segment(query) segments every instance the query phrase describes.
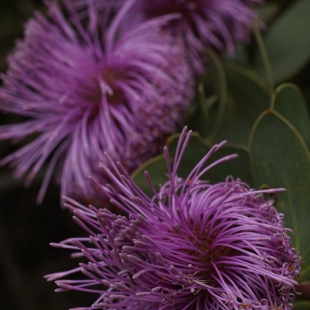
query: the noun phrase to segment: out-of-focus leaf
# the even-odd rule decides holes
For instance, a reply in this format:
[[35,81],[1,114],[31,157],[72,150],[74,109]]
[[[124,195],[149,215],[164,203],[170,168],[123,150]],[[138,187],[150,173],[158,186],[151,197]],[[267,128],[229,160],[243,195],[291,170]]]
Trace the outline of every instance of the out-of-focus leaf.
[[236,43],[234,52],[233,54],[226,52],[228,51],[223,51],[222,55],[222,59],[227,60],[233,61],[241,65],[245,65],[245,66],[249,65],[249,54],[247,48],[247,46],[243,44],[237,44]]
[[[249,56],[247,48],[248,47],[244,44],[236,44],[235,46],[235,50],[233,54],[231,54],[226,51],[225,50],[222,54],[222,59],[232,60],[239,64],[244,65],[249,65]],[[268,23],[279,11],[280,7],[278,4],[272,3],[268,3],[264,4],[257,7],[258,19],[263,22],[263,27],[261,28],[265,29],[264,24],[264,23]]]
[[[206,164],[208,165],[223,157],[233,154],[238,154],[240,157],[219,164],[208,171],[206,173],[202,178],[208,180],[212,183],[223,182],[227,176],[232,176],[235,178],[240,178],[245,182],[252,184],[249,161],[249,156],[247,148],[239,146],[230,145],[228,144],[223,147],[213,154]],[[212,145],[202,140],[198,133],[194,133],[182,158],[182,161],[179,170],[179,176],[186,177],[198,163],[208,152],[211,149]],[[168,146],[171,154],[175,153],[178,140],[178,135],[173,135]]]
[[223,121],[223,119],[227,102],[227,87],[226,82],[225,71],[222,63],[218,55],[214,51],[210,49],[205,49],[205,55],[208,61],[208,74],[205,81],[204,86],[205,89],[210,91],[211,90],[216,94],[217,94],[219,99],[217,104],[213,108],[209,110],[210,118],[209,117],[210,124],[205,123],[205,126],[211,126],[208,137],[211,141],[215,137]]
[[[289,79],[297,73],[310,59],[310,35],[309,37],[310,21],[309,15],[310,9],[310,0],[298,0],[292,2],[292,5],[286,9],[271,26],[265,37],[265,44],[271,67],[273,78],[276,83]],[[264,70],[259,53],[256,53],[255,58],[255,65],[259,73],[264,77]]]
[[284,117],[296,128],[303,138],[309,149],[310,149],[310,119],[307,108],[306,103],[302,94],[299,88],[293,84],[287,83],[281,85],[277,88],[273,97],[272,102],[271,108],[275,109],[278,112]]
[[241,145],[247,145],[250,131],[256,119],[269,105],[270,99],[266,89],[260,79],[251,71],[243,67],[230,62],[226,62],[225,66],[229,96],[228,104],[226,109],[223,123],[216,137],[216,142],[226,139],[231,143]]
[[147,195],[151,197],[153,193],[148,184],[144,175],[144,171],[148,171],[151,177],[154,187],[158,190],[160,185],[164,184],[168,180],[166,163],[163,155],[159,155],[152,158],[147,161],[133,172],[131,176],[137,184]]
[[306,102],[307,102],[309,107],[310,103],[310,83],[308,87],[309,88],[302,90],[304,91],[303,95],[304,94]]
[[[267,88],[271,95],[274,91],[274,81],[271,66],[269,59],[264,41],[261,34],[260,27],[260,23],[258,20],[254,20],[253,27],[254,33],[258,48],[258,52],[257,52],[260,57],[259,60],[260,60],[262,64],[262,68],[261,72],[257,72],[262,76],[263,81],[265,81]],[[258,71],[260,70],[255,70]]]
[[301,136],[291,124],[277,112],[272,110],[267,110],[260,115],[253,128],[250,140],[250,159],[254,182],[257,188],[264,184],[273,188],[284,187],[287,191],[278,195],[278,203],[277,207],[279,211],[284,213],[286,226],[292,228],[294,232],[292,239],[294,245],[305,261],[301,271],[301,280],[305,280],[310,278],[310,246],[309,239],[310,231],[309,227],[310,209],[310,197],[309,193],[310,183],[310,166],[309,153],[306,145]]
[[211,124],[209,111],[212,106],[218,102],[218,95],[214,94],[208,97],[206,96],[203,83],[199,83],[197,90],[196,99],[196,103],[192,104],[192,112],[186,121],[186,125],[194,131],[199,132],[202,137],[206,138],[212,128]]
[[294,304],[294,310],[309,310],[310,308],[310,302],[308,301],[295,301]]
[[[245,182],[253,185],[250,169],[248,149],[243,147],[231,145],[226,145],[212,155],[206,165],[206,166],[225,156],[238,153],[239,157],[222,163],[209,170],[201,179],[209,180],[211,183],[222,182],[229,176],[233,176],[235,178],[240,178]],[[135,171],[132,175],[134,181],[149,195],[153,195],[144,177],[144,171],[148,171],[150,175],[155,188],[159,189],[158,185],[162,184],[168,180],[167,175],[167,169],[163,155],[159,155],[149,160]],[[198,163],[208,152],[211,148],[211,145],[207,144],[200,136],[198,133],[194,133],[190,141],[182,158],[178,171],[178,176],[185,178]],[[179,133],[170,137],[168,145],[171,162],[172,164],[179,137]]]
[[265,22],[269,22],[278,12],[280,8],[279,7],[277,4],[273,3],[266,3],[266,4],[259,6],[257,9],[258,14],[259,18]]

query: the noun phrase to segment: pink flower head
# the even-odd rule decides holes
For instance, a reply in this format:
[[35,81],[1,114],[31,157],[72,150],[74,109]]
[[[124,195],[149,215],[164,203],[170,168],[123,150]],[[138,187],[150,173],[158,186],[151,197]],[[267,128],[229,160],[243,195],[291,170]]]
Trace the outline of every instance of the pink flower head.
[[24,40],[18,42],[14,52],[8,58],[9,70],[2,76],[3,84],[0,88],[0,110],[24,116],[28,118],[23,122],[0,127],[0,139],[18,140],[31,136],[30,142],[2,160],[1,164],[9,164],[13,167],[16,178],[28,173],[28,184],[41,168],[44,163],[48,161],[48,167],[38,199],[42,200],[48,184],[54,170],[58,172],[61,185],[62,195],[67,194],[85,197],[89,197],[92,186],[87,178],[91,174],[103,182],[107,176],[98,171],[99,162],[107,162],[103,152],[108,152],[114,160],[121,160],[130,172],[147,159],[159,152],[167,136],[175,132],[177,124],[182,120],[193,94],[192,88],[193,84],[191,72],[184,59],[183,53],[171,37],[162,33],[162,26],[171,19],[165,17],[146,21],[127,31],[120,31],[120,25],[131,4],[124,5],[111,22],[111,16],[95,10],[91,0],[83,3],[88,6],[79,7],[79,2],[64,0],[65,15],[55,1],[47,2],[48,10],[47,17],[39,13],[27,24]]
[[[123,3],[130,1],[136,2],[128,13],[124,23],[126,28],[128,24],[134,25],[144,20],[169,14],[173,14],[179,17],[174,19],[165,27],[171,34],[179,39],[183,44],[190,62],[197,73],[203,72],[203,65],[201,53],[204,47],[209,47],[218,51],[226,50],[230,53],[234,52],[235,43],[240,42],[244,43],[248,41],[253,21],[258,16],[253,8],[264,0],[151,0],[116,0],[114,3],[116,9]],[[104,2],[97,1],[97,8],[103,7]]]
[[[236,157],[232,155],[220,159],[205,168],[205,164],[210,158],[224,143],[214,146],[185,179],[178,177],[177,170],[191,135],[184,129],[180,138],[172,167],[167,147],[164,149],[169,179],[158,191],[154,190],[149,174],[144,173],[154,194],[150,199],[132,180],[121,164],[114,165],[113,169],[102,167],[114,182],[106,185],[98,185],[104,193],[110,197],[113,204],[126,212],[128,216],[116,215],[105,209],[87,208],[69,199],[67,207],[73,211],[75,220],[89,235],[85,238],[71,238],[53,246],[74,250],[77,257],[81,256],[87,261],[75,269],[46,276],[49,281],[55,281],[59,287],[57,291],[75,290],[98,294],[98,298],[92,306],[78,309],[120,309],[145,310],[149,309],[192,310],[280,309],[285,310],[292,309],[291,300],[294,296],[294,285],[299,274],[301,258],[291,244],[287,229],[283,225],[284,215],[277,212],[274,199],[269,194],[276,193],[284,189],[254,190],[240,180],[229,177],[223,182],[214,184],[201,180],[201,176],[214,166]],[[73,273],[81,273],[80,279],[61,279]]]

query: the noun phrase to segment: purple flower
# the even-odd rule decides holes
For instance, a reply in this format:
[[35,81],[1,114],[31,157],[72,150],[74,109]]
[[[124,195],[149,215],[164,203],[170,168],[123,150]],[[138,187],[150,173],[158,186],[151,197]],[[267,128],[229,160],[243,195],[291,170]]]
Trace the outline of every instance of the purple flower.
[[[180,138],[172,167],[167,147],[164,149],[169,179],[158,192],[154,189],[149,174],[144,173],[154,193],[153,199],[146,196],[129,176],[121,164],[114,165],[113,170],[102,167],[113,181],[113,185],[98,185],[104,193],[110,197],[113,204],[128,213],[128,217],[112,214],[109,210],[92,207],[87,208],[69,199],[67,207],[74,212],[74,219],[87,233],[90,237],[69,239],[53,246],[77,251],[73,256],[84,257],[88,263],[81,263],[77,269],[45,276],[49,281],[55,281],[59,287],[57,291],[75,290],[100,294],[92,306],[78,309],[129,309],[142,310],[149,309],[196,310],[283,309],[293,309],[290,301],[294,296],[294,285],[299,274],[301,258],[291,244],[287,229],[283,225],[283,215],[276,212],[274,199],[271,195],[284,189],[254,190],[240,180],[229,177],[223,183],[211,184],[199,178],[215,165],[237,157],[233,155],[219,159],[205,168],[205,163],[224,143],[214,146],[210,151],[196,166],[185,179],[178,177],[177,170],[190,137],[184,128]],[[80,280],[60,279],[74,273],[83,273]]]
[[[179,14],[178,18],[170,22],[169,27],[166,27],[172,34],[180,39],[183,43],[187,52],[190,61],[196,72],[200,73],[203,72],[201,57],[201,53],[204,47],[210,47],[218,51],[226,50],[230,53],[234,53],[234,46],[236,42],[247,42],[249,38],[249,34],[252,27],[253,20],[258,16],[253,7],[264,0],[165,0],[135,0],[135,4],[127,16],[127,24],[135,24],[143,20],[165,15],[168,14]],[[114,5],[118,6],[122,3],[130,0],[117,0]],[[96,5],[100,8],[100,0]]]
[[18,42],[15,50],[8,58],[9,70],[2,78],[4,84],[0,89],[0,110],[28,117],[24,122],[0,127],[0,139],[11,139],[15,141],[30,137],[31,141],[1,161],[1,165],[9,163],[14,169],[16,178],[28,173],[28,184],[32,180],[45,162],[49,163],[38,200],[41,201],[54,170],[58,172],[63,194],[68,194],[88,197],[92,187],[87,176],[92,175],[103,182],[107,178],[103,173],[98,171],[98,162],[106,162],[105,151],[115,160],[121,160],[130,172],[146,160],[160,151],[167,136],[175,132],[177,124],[182,120],[191,100],[193,82],[190,70],[181,51],[172,38],[162,31],[162,24],[169,22],[169,18],[164,17],[142,23],[127,31],[120,31],[120,25],[130,6],[128,2],[110,22],[111,16],[102,12],[98,13],[89,1],[81,3],[64,0],[65,13],[62,12],[56,1],[48,2],[48,12],[46,17],[39,13],[26,26],[25,40]]

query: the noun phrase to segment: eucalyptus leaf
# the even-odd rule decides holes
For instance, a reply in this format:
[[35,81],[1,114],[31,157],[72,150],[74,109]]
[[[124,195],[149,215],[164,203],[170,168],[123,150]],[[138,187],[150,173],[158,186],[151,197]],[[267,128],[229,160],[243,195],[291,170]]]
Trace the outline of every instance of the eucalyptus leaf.
[[310,301],[301,301],[297,300],[299,301],[294,301],[294,310],[309,310],[310,308]]
[[268,22],[279,12],[280,6],[274,3],[266,3],[266,4],[259,6],[258,5],[257,11],[259,18],[265,22]]
[[260,115],[255,124],[252,131],[250,141],[250,157],[252,173],[256,187],[261,187],[264,183],[272,188],[284,187],[287,191],[278,195],[278,202],[277,209],[285,214],[285,226],[293,229],[292,241],[297,250],[303,258],[305,263],[302,267],[300,280],[305,280],[310,279],[310,245],[309,241],[310,229],[309,223],[310,213],[310,197],[309,193],[310,183],[310,159],[307,147],[301,136],[293,126],[283,117],[277,112],[273,110],[267,110]]
[[271,95],[274,91],[274,82],[273,75],[270,62],[269,59],[264,41],[261,34],[260,27],[260,22],[256,19],[253,24],[253,27],[254,33],[258,48],[259,61],[261,61],[261,69],[257,70],[259,75],[262,77],[265,82],[269,92]]
[[209,111],[210,116],[208,120],[202,121],[202,126],[207,126],[210,128],[209,132],[208,139],[211,140],[215,137],[223,121],[225,111],[227,102],[227,89],[225,73],[224,69],[223,64],[218,55],[214,51],[210,49],[205,49],[205,56],[207,57],[208,65],[208,73],[205,77],[203,85],[204,89],[207,91],[215,93],[219,97],[218,103],[213,106]]
[[250,62],[249,55],[248,46],[247,46],[244,44],[238,43],[240,44],[236,44],[234,48],[234,53],[230,53],[227,51],[223,51],[222,54],[222,59],[227,60],[233,61],[241,65],[243,65],[248,66]]
[[[216,152],[205,165],[211,164],[220,158],[234,154],[238,154],[239,157],[219,164],[208,171],[202,178],[211,182],[212,183],[223,182],[228,176],[232,176],[234,178],[240,178],[246,183],[253,184],[251,176],[248,149],[240,146],[231,145],[227,144]],[[151,196],[152,192],[147,183],[144,176],[144,171],[148,171],[151,177],[153,183],[156,189],[168,180],[167,175],[167,167],[163,155],[159,155],[149,160],[136,170],[132,175],[134,180],[144,192]],[[208,153],[212,146],[204,141],[198,133],[193,133],[188,145],[182,157],[181,163],[178,170],[178,177],[186,178],[192,170],[204,156]],[[179,138],[179,134],[175,134],[170,137],[168,141],[168,146],[171,163],[172,164]]]
[[188,118],[186,122],[187,126],[193,130],[199,132],[202,137],[207,137],[211,129],[211,124],[210,119],[209,110],[212,106],[218,102],[218,96],[215,94],[211,96],[207,97],[205,94],[204,87],[203,83],[199,83],[197,88],[196,101],[192,106],[194,111]]
[[145,178],[144,171],[148,171],[151,177],[154,187],[158,190],[160,185],[164,184],[168,180],[166,163],[163,155],[159,155],[152,158],[147,161],[133,172],[131,176],[136,183],[147,195],[151,197],[153,193]]
[[303,138],[309,149],[310,149],[310,119],[307,108],[306,103],[302,94],[300,90],[295,84],[286,83],[279,86],[276,90],[274,95],[272,99],[272,103],[271,108],[276,110],[278,112],[284,117],[296,128]]
[[226,139],[231,143],[241,145],[247,145],[249,137],[250,131],[256,119],[265,109],[269,107],[270,98],[266,88],[263,83],[257,75],[244,67],[231,62],[226,62],[225,67],[229,96],[228,104],[225,113],[223,123],[216,136],[215,141],[217,142]]
[[[298,0],[293,2],[275,21],[270,27],[265,36],[265,44],[268,56],[271,66],[272,73],[275,84],[291,78],[310,60],[310,35],[309,37],[310,21],[309,15],[310,9],[310,0]],[[260,55],[257,51],[255,55],[255,65],[261,76],[264,76],[264,70]]]
[[[250,169],[248,149],[244,147],[240,146],[227,144],[212,155],[206,165],[212,164],[214,162],[219,159],[232,154],[238,154],[238,158],[233,159],[219,164],[207,171],[201,178],[207,180],[212,183],[223,182],[228,176],[232,176],[234,178],[240,178],[245,182],[252,184],[252,181]],[[213,145],[206,142],[200,137],[198,133],[194,133],[184,153],[179,170],[179,176],[185,178],[205,155],[206,155]],[[175,153],[178,140],[178,135],[173,135],[168,146],[171,154]]]

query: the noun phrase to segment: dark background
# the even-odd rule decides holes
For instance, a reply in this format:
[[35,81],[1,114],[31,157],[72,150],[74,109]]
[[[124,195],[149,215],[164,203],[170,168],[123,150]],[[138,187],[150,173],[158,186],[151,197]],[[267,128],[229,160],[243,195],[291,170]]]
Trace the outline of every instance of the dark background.
[[[43,277],[46,274],[69,269],[76,266],[78,262],[70,258],[70,251],[53,248],[48,244],[51,242],[57,242],[69,237],[85,235],[83,231],[74,222],[70,213],[60,207],[59,187],[52,183],[41,206],[36,205],[36,198],[42,180],[39,176],[29,188],[24,188],[22,180],[18,181],[12,178],[10,169],[6,167],[0,167],[0,310],[65,310],[73,307],[84,306],[89,306],[97,296],[90,294],[80,294],[76,292],[60,293],[53,292],[57,285],[45,281]],[[0,73],[6,72],[6,57],[13,47],[16,38],[23,38],[23,25],[33,14],[36,9],[45,10],[41,0],[0,0]],[[8,141],[0,141],[0,159],[17,148]],[[0,113],[0,124],[11,123],[21,120],[16,116],[8,115]]]
[[[83,231],[75,224],[70,213],[60,207],[59,188],[52,183],[41,206],[37,206],[35,201],[42,180],[39,176],[29,188],[24,188],[22,181],[17,181],[12,178],[8,167],[0,167],[0,310],[7,310],[63,310],[74,307],[90,305],[96,297],[90,294],[80,294],[76,292],[60,293],[54,293],[55,284],[46,282],[42,277],[46,274],[76,267],[77,262],[69,257],[70,252],[50,247],[49,242],[57,242],[70,237],[84,235]],[[15,39],[23,37],[23,23],[32,16],[35,9],[44,10],[41,0],[0,0],[0,72],[6,72],[6,55],[13,49]],[[7,141],[0,141],[0,159],[11,152],[16,148]],[[309,85],[309,70],[303,72],[296,78],[299,85]],[[0,114],[0,124],[10,123],[20,120],[16,116]],[[291,1],[276,1],[284,7]]]

